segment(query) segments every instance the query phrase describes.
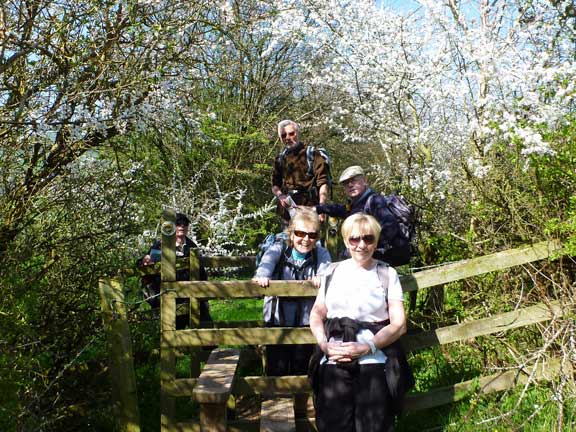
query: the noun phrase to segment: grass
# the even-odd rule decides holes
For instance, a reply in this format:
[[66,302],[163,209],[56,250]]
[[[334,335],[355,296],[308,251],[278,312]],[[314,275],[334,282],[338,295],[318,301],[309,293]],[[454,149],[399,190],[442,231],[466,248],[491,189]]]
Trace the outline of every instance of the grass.
[[228,299],[224,300],[212,300],[209,302],[211,315],[214,321],[244,321],[261,320],[262,318],[263,299],[235,299],[237,300]]
[[399,422],[397,432],[430,432],[434,431],[483,432],[503,432],[512,431],[533,432],[548,431],[567,432],[576,430],[576,413],[574,401],[568,401],[564,403],[563,423],[560,427],[558,422],[560,405],[555,400],[554,392],[551,386],[532,386],[523,395],[522,388],[516,388],[510,391],[477,397],[474,395],[460,402],[433,409],[405,413]]

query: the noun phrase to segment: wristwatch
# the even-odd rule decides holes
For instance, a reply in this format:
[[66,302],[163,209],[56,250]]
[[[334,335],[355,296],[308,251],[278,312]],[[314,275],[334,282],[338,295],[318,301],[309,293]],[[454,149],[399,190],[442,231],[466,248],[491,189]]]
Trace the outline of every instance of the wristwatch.
[[375,345],[373,340],[370,340],[366,343],[369,345],[370,349],[372,355],[376,354],[377,350],[376,346]]

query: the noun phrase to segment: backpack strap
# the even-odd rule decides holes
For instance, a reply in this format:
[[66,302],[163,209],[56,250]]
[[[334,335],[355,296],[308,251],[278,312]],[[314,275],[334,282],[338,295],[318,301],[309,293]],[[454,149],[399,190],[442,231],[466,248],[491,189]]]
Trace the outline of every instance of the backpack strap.
[[284,187],[284,179],[285,177],[283,171],[284,171],[285,159],[288,152],[288,147],[284,147],[284,149],[279,153],[278,158],[280,166],[280,172],[282,176],[282,184]]
[[283,275],[283,268],[286,261],[286,254],[288,250],[291,248],[287,246],[284,240],[282,240],[281,254],[280,255],[279,259],[274,268],[271,279],[281,280]]
[[313,177],[313,168],[315,147],[313,146],[307,146],[306,151],[307,167],[307,171],[306,175],[309,177]]
[[327,291],[330,283],[332,279],[334,273],[340,262],[334,262],[329,265],[326,275],[325,273],[324,297],[326,298]]
[[[377,260],[377,271],[378,277],[381,283],[384,290],[386,298],[388,294],[389,276],[388,270],[388,266],[384,261]],[[330,284],[336,268],[337,268],[340,262],[331,263],[325,275],[324,298],[326,298],[327,291]]]
[[389,277],[388,267],[390,267],[385,262],[378,260],[377,261],[377,273],[383,288],[386,298],[388,297]]
[[289,147],[284,147],[282,151],[280,152],[278,156],[280,163],[281,168],[285,167],[284,166],[284,162],[289,149],[287,148]]
[[372,215],[371,210],[371,206],[372,198],[374,197],[375,193],[371,193],[368,197],[364,205],[363,211],[367,214]]
[[312,266],[314,275],[316,275],[317,271],[318,256],[318,252],[317,247],[314,247],[312,250]]

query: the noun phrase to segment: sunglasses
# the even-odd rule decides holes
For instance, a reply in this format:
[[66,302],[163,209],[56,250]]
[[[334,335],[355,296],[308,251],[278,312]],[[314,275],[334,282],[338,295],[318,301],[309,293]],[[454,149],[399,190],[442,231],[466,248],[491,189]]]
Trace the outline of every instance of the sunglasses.
[[292,137],[296,135],[296,132],[294,131],[290,131],[292,132],[285,133],[281,133],[281,138],[286,138],[288,136]]
[[348,241],[351,246],[358,246],[362,240],[366,245],[370,245],[374,243],[376,239],[374,235],[370,234],[366,235],[365,235],[358,237],[349,237]]
[[318,233],[316,232],[309,232],[297,230],[294,230],[293,232],[295,236],[300,237],[298,238],[303,238],[307,236],[312,240],[316,239],[318,237]]

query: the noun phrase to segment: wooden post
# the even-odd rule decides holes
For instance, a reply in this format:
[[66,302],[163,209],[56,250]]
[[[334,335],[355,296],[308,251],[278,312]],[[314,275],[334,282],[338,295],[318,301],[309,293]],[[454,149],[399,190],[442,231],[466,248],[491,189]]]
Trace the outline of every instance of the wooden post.
[[[197,378],[200,374],[200,358],[199,354],[201,349],[198,347],[193,347],[189,349],[190,359],[190,374],[191,378]],[[190,328],[200,328],[200,306],[199,301],[195,298],[190,298],[190,310],[189,312]],[[200,280],[200,264],[199,255],[197,250],[190,250],[190,280]]]
[[338,230],[339,226],[338,221],[336,218],[330,216],[327,218],[326,241],[326,247],[329,251],[332,258],[332,261],[336,261],[338,257],[338,242],[339,234]]
[[140,432],[140,419],[131,340],[124,302],[124,295],[121,282],[117,279],[103,278],[99,280],[99,292],[101,299],[101,306],[104,326],[106,330],[109,348],[110,362],[110,371],[114,403],[120,430],[127,432]]
[[[164,294],[160,296],[161,316],[161,369],[160,373],[161,395],[161,430],[164,431],[172,430],[175,424],[175,402],[174,398],[169,396],[166,389],[175,379],[176,362],[174,348],[170,347],[165,336],[175,329],[175,316],[176,308],[174,295]],[[171,209],[165,209],[163,213],[163,222],[161,227],[162,237],[161,280],[161,293],[164,289],[164,282],[176,281],[176,260],[175,249],[176,235],[175,212]]]
[[[189,259],[190,267],[190,281],[198,281],[200,278],[200,265],[199,254],[197,250],[191,250]],[[200,312],[199,301],[195,299],[191,299],[190,310],[190,327],[198,328],[200,324]]]

